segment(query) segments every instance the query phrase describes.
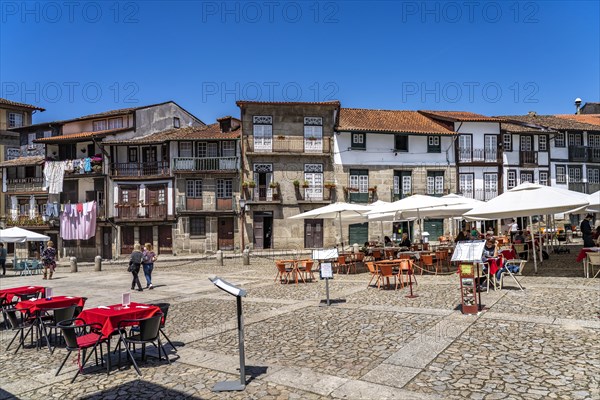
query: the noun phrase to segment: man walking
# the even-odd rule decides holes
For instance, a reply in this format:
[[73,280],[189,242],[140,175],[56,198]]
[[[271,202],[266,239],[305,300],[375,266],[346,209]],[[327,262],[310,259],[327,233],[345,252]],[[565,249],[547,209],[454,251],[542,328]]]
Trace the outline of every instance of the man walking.
[[4,249],[4,244],[2,243],[0,243],[0,265],[2,269],[2,274],[5,275],[6,275],[6,267],[7,251],[5,247]]

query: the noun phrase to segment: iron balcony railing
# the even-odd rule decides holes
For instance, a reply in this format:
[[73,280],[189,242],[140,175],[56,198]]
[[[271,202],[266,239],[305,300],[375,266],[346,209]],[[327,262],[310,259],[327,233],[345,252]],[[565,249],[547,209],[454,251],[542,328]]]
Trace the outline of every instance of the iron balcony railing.
[[10,178],[6,180],[7,184],[7,192],[20,192],[39,191],[43,191],[43,183],[44,179],[40,177],[31,177],[29,178]]
[[271,137],[264,137],[248,136],[244,142],[245,151],[250,152],[264,152],[268,153],[273,152],[282,153],[311,154],[327,154],[331,152],[331,139],[327,137],[319,138],[308,138],[297,136],[279,135],[275,135]]
[[240,158],[236,156],[232,157],[210,157],[206,158],[192,157],[178,157],[173,159],[173,172],[187,172],[206,171],[235,172],[239,170],[240,164],[239,165]]
[[153,162],[135,162],[113,163],[111,165],[111,175],[117,177],[121,176],[126,177],[148,176],[169,175],[170,173],[169,163],[166,161],[155,161]]

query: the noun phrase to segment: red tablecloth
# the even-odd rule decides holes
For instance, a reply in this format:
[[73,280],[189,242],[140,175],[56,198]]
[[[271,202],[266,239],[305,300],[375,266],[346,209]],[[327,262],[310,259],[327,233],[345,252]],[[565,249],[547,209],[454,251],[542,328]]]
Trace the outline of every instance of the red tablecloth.
[[495,274],[502,266],[502,260],[499,256],[498,258],[488,258],[487,261],[489,263],[490,269],[490,274]]
[[600,252],[600,248],[582,248],[579,253],[577,257],[576,261],[579,262],[583,261],[587,256],[585,255],[589,252]]
[[127,309],[120,304],[108,306],[108,308],[94,308],[83,310],[81,314],[77,317],[84,320],[86,324],[99,323],[102,327],[101,331],[104,336],[109,336],[117,329],[120,321],[131,319],[140,319],[152,317],[155,313],[160,312],[160,307],[132,302]]
[[500,252],[505,259],[508,260],[516,259],[519,257],[513,247],[510,249],[504,250]]
[[20,295],[24,295],[38,293],[45,293],[45,287],[41,286],[23,286],[19,287],[4,289],[0,289],[0,298],[5,298],[9,302],[13,301],[13,297]]
[[15,308],[19,310],[29,310],[29,312],[34,313],[39,311],[51,309],[55,308],[59,308],[68,307],[73,305],[84,306],[85,301],[82,297],[64,296],[54,296],[49,300],[45,298],[33,300],[28,300],[22,301],[16,304]]

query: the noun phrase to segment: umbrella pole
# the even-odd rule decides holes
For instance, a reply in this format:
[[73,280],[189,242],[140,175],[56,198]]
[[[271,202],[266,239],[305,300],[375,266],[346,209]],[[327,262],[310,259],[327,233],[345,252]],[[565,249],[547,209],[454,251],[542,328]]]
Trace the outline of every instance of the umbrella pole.
[[[531,237],[532,239],[533,252],[532,250],[534,262],[534,270],[537,275],[537,262],[535,244],[535,236],[533,232]],[[532,230],[533,228],[532,216],[529,216],[530,226]]]
[[541,223],[539,223],[538,226],[538,231],[539,247],[540,263],[543,263],[543,245],[542,238],[541,229],[539,229],[539,225],[541,225]]
[[344,252],[344,247],[343,234],[342,225],[341,212],[338,212],[339,228],[341,245],[342,247],[342,252]]

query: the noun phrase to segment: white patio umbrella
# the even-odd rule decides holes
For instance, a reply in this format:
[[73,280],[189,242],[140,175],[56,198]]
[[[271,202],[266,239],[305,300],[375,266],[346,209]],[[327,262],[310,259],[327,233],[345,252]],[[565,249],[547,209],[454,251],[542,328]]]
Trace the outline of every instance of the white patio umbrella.
[[313,219],[317,218],[330,219],[338,219],[339,223],[339,233],[341,242],[343,247],[343,240],[342,219],[359,220],[367,220],[365,215],[371,208],[368,206],[357,204],[341,202],[337,202],[332,204],[331,204],[308,211],[288,218],[289,219]]
[[[45,235],[41,234],[18,227],[13,227],[6,229],[0,230],[0,242],[15,243],[23,243],[29,241],[41,241],[45,242],[50,240],[50,237]],[[16,264],[16,250],[14,254],[13,269]]]
[[[463,214],[466,219],[478,218],[489,219],[494,219],[518,217],[529,217],[532,226],[532,215],[538,215],[555,214],[569,211],[589,204],[588,201],[548,186],[530,183],[525,183],[515,187],[500,195]],[[536,253],[534,250],[534,268],[537,273],[537,264]]]
[[592,212],[600,212],[600,191],[598,191],[589,195],[588,194],[588,199],[589,203],[588,207],[585,211]]

